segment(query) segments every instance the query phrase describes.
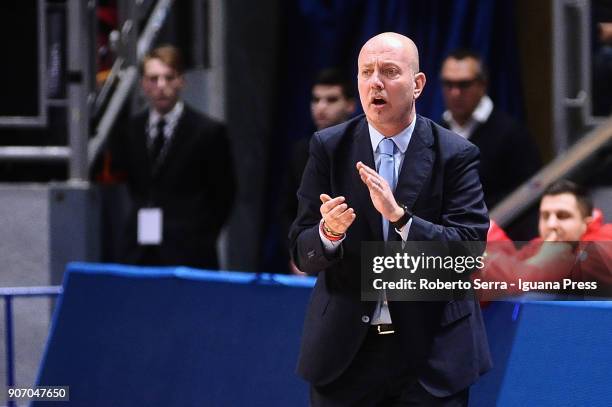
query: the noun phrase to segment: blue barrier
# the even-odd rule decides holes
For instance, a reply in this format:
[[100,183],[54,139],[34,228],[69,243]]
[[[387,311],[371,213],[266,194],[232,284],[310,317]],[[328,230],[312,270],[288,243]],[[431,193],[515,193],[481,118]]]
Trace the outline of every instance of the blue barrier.
[[612,405],[612,392],[610,376],[612,369],[612,303],[608,301],[535,301],[528,298],[508,302],[492,302],[484,311],[484,317],[495,367],[472,387],[470,405],[474,407],[503,406],[575,406],[606,407]]
[[607,407],[612,405],[612,302],[532,302],[523,306],[512,349],[509,357],[502,387],[498,397],[498,406],[574,406]]
[[[58,305],[38,380],[38,385],[53,386],[70,385],[70,406],[291,406],[307,404],[307,385],[293,373],[297,357],[305,307],[313,284],[313,278],[274,277],[270,275],[198,271],[185,268],[146,268],[74,263],[69,265],[64,282],[65,291]],[[51,406],[55,403],[45,402],[40,406]],[[66,406],[64,402],[56,402],[56,406]]]
[[[70,386],[70,406],[307,406],[307,385],[295,376],[294,371],[305,308],[314,279],[283,276],[199,271],[182,268],[143,268],[109,265],[74,263],[69,266],[39,376],[38,385]],[[541,302],[520,300],[513,302],[491,303],[484,311],[495,367],[472,388],[470,406],[546,406],[573,405],[606,406],[612,404],[609,374],[612,363],[612,304],[603,302]],[[67,406],[64,402],[45,403],[40,406]]]

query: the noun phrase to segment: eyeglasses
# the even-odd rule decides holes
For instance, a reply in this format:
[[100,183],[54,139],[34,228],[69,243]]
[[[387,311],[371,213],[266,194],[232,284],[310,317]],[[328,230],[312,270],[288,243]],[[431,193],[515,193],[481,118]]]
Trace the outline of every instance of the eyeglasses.
[[477,77],[469,80],[454,81],[442,79],[441,83],[443,87],[448,89],[457,88],[461,90],[467,89],[480,80],[481,79]]

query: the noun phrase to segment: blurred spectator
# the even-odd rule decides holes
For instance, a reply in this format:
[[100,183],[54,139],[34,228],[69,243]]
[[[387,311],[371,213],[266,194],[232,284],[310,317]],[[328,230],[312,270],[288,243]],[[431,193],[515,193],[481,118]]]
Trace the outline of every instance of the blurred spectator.
[[[485,269],[474,274],[473,278],[479,278],[487,281],[516,282],[519,278],[527,282],[559,282],[566,278],[576,282],[597,282],[598,286],[596,290],[585,290],[586,295],[608,296],[612,295],[612,224],[603,224],[603,216],[599,210],[594,210],[592,200],[585,189],[570,181],[560,180],[550,185],[544,193],[540,203],[539,228],[539,237],[531,241],[518,251],[497,225],[493,224],[489,232]],[[518,284],[492,296],[520,293]],[[483,293],[485,298],[491,298],[492,293]]]
[[153,50],[145,56],[141,68],[141,87],[150,107],[131,119],[127,133],[114,138],[112,147],[114,171],[125,172],[133,205],[128,220],[123,262],[142,265],[184,265],[199,268],[218,269],[216,244],[221,228],[228,219],[234,198],[235,180],[229,141],[223,125],[191,108],[179,98],[184,85],[182,58],[178,49],[171,46],[163,46]]
[[441,70],[441,80],[444,98],[447,110],[443,113],[443,125],[455,132],[468,139],[480,149],[480,175],[487,206],[491,209],[506,196],[537,171],[541,165],[538,149],[534,141],[523,127],[507,114],[496,108],[487,93],[488,78],[487,71],[480,56],[471,50],[458,50],[449,54],[444,61]]
[[[352,85],[336,68],[329,68],[319,72],[312,87],[311,110],[311,115],[317,131],[339,124],[349,119],[354,112],[356,105],[354,89]],[[298,203],[296,195],[309,154],[310,137],[302,137],[296,141],[292,147],[288,170],[285,176],[282,206],[282,232],[281,239],[284,253],[288,253],[288,235],[291,224],[296,217]],[[301,274],[294,264],[290,261],[290,271],[294,274]]]

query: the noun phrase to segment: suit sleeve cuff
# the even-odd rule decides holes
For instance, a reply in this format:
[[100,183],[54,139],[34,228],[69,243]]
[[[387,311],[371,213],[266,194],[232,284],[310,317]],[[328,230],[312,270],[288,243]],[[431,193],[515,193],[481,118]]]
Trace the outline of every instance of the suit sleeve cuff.
[[399,234],[403,242],[407,241],[410,228],[412,224],[413,218],[412,218],[408,220],[408,221],[400,230],[396,229],[395,228],[395,232]]
[[319,235],[325,251],[325,254],[329,255],[333,254],[337,251],[341,244],[344,239],[345,239],[346,235],[343,236],[340,240],[334,241],[329,240],[323,233],[321,230],[321,225],[323,221],[324,220],[321,220],[319,226]]

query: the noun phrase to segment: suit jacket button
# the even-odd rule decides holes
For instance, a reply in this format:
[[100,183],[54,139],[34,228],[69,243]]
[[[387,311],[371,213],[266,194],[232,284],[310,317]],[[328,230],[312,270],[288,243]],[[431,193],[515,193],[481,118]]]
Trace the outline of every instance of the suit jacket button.
[[363,315],[361,319],[363,321],[361,322],[368,323],[370,322],[370,320],[369,316],[365,315]]

